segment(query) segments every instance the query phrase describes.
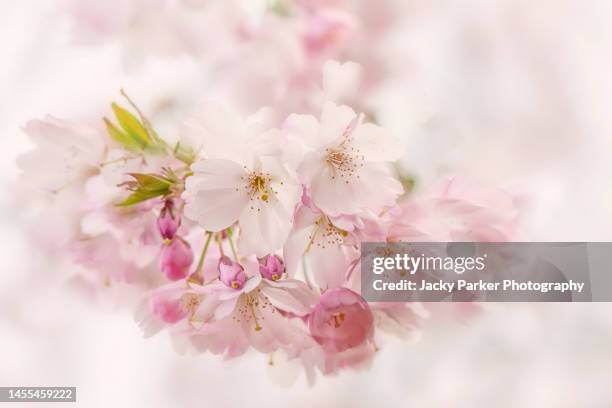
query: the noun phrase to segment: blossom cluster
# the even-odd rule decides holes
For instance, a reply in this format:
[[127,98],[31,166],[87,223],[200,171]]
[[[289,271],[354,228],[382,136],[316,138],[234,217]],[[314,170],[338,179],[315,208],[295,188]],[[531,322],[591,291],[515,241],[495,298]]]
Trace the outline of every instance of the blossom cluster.
[[[101,292],[116,285],[129,285],[142,299],[135,316],[146,337],[167,330],[178,349],[237,357],[252,349],[266,355],[271,366],[283,361],[303,366],[311,383],[317,371],[327,375],[348,368],[366,368],[389,335],[415,339],[430,310],[425,304],[367,303],[360,295],[360,248],[362,242],[434,241],[504,241],[513,238],[517,213],[513,196],[501,190],[485,188],[463,177],[451,177],[411,195],[393,165],[403,156],[404,144],[377,122],[369,108],[363,96],[362,66],[351,62],[341,63],[325,59],[342,45],[342,36],[354,27],[354,17],[318,2],[295,2],[293,16],[267,15],[266,23],[254,28],[242,18],[232,40],[241,43],[240,62],[230,64],[229,83],[242,85],[242,99],[206,100],[178,125],[178,142],[160,135],[150,121],[124,92],[128,108],[112,103],[112,114],[95,123],[80,123],[49,117],[28,122],[24,129],[36,147],[20,157],[21,185],[28,196],[28,218],[39,247],[68,261],[70,273]],[[372,62],[364,68],[370,81],[375,70]],[[122,24],[106,24],[107,31],[121,31]],[[242,57],[256,55],[259,63]],[[223,2],[220,11],[234,2]],[[82,18],[90,15],[78,8]]]
[[365,366],[377,351],[379,334],[389,330],[404,337],[416,334],[427,309],[415,304],[369,304],[360,295],[359,256],[362,241],[487,240],[507,239],[512,235],[516,213],[511,196],[499,191],[489,191],[459,178],[448,180],[427,194],[401,201],[404,189],[389,165],[403,154],[397,139],[347,106],[326,102],[319,116],[290,114],[279,129],[267,123],[265,110],[245,119],[227,107],[210,101],[183,122],[180,141],[172,147],[155,132],[149,120],[113,103],[115,121],[105,118],[105,128],[89,127],[50,117],[29,122],[25,129],[38,147],[20,158],[25,185],[36,185],[53,205],[44,207],[44,223],[57,222],[57,215],[73,226],[59,246],[102,287],[121,282],[137,285],[147,293],[137,313],[139,323],[147,336],[167,329],[180,347],[237,357],[251,349],[301,362],[312,379],[316,368],[327,375],[345,367]]

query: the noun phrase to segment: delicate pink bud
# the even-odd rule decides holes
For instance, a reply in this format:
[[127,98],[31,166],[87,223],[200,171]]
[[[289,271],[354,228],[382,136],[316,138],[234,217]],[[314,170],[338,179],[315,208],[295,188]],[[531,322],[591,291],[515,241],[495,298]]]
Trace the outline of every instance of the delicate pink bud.
[[229,287],[237,290],[243,287],[247,279],[247,277],[242,266],[237,262],[232,261],[228,256],[222,256],[219,260],[218,268],[219,272],[219,278],[223,283]]
[[322,294],[319,301],[308,318],[308,326],[312,336],[326,351],[339,352],[358,346],[373,338],[374,326],[373,315],[367,302],[358,294],[346,288],[339,288],[330,290]]
[[259,270],[261,275],[266,279],[276,281],[280,279],[283,275],[285,271],[285,266],[283,260],[277,255],[270,254],[262,258],[259,259]]
[[181,217],[179,213],[175,210],[174,205],[172,200],[166,200],[165,204],[160,213],[157,220],[157,224],[159,232],[163,239],[169,240],[173,239],[177,231],[181,224]]
[[166,277],[171,280],[177,280],[185,278],[188,275],[189,269],[193,261],[193,254],[190,245],[180,237],[175,237],[169,244],[163,246],[160,260],[161,268]]

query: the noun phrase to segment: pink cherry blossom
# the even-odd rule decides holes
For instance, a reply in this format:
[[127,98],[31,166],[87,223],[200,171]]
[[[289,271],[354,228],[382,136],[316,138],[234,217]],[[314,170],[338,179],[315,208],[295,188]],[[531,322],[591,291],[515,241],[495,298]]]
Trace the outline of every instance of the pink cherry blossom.
[[434,241],[444,242],[457,241],[501,242],[510,240],[515,236],[517,223],[518,211],[517,200],[508,192],[498,188],[488,188],[468,178],[459,176],[443,180],[421,195],[405,201],[401,205],[401,215],[395,217],[390,233],[390,239],[394,241],[411,241],[415,242]]
[[397,198],[403,191],[401,184],[392,176],[387,163],[400,158],[403,150],[397,141],[382,128],[372,123],[364,123],[362,118],[357,116],[353,110],[346,106],[339,106],[329,102],[324,105],[320,120],[310,115],[290,115],[282,128],[289,139],[301,143],[304,148],[304,158],[298,169],[298,175],[301,182],[307,187],[315,205],[326,214],[332,216],[357,213],[367,209],[378,212],[387,206],[392,206]]
[[309,316],[308,323],[310,332],[315,340],[327,351],[340,352],[360,346],[364,343],[372,340],[374,332],[374,319],[368,303],[356,293],[347,288],[336,288],[323,293],[317,305]]
[[146,297],[139,307],[136,313],[136,319],[147,337],[155,334],[169,325],[176,325],[180,322],[189,319],[188,325],[198,318],[197,313],[206,307],[202,293],[200,288],[195,285],[188,284],[184,281],[177,281],[156,288],[148,293]]
[[[221,282],[206,286],[204,290],[209,303],[213,305],[207,314],[202,316],[204,323],[191,334],[192,342],[199,351],[208,350],[218,353],[226,352],[230,356],[235,356],[243,353],[251,346],[262,352],[272,352],[281,347],[297,346],[306,347],[309,337],[303,321],[294,317],[307,315],[316,302],[316,296],[303,282],[292,279],[273,281],[264,279],[258,274],[249,278],[242,288],[234,289]],[[223,338],[218,337],[219,330],[224,332]],[[258,266],[253,264],[252,270]]]
[[300,194],[299,186],[294,176],[283,162],[278,131],[263,128],[259,117],[252,117],[245,122],[232,111],[219,106],[207,105],[199,114],[191,118],[184,126],[184,134],[198,141],[205,159],[192,165],[193,175],[187,179],[185,192],[183,196],[186,202],[185,215],[207,230],[220,231],[238,221],[240,232],[239,248],[241,253],[263,256],[281,247],[291,228],[291,216]]
[[29,185],[35,189],[42,191],[56,192],[68,187],[74,183],[82,183],[89,177],[98,173],[104,152],[104,135],[96,128],[48,116],[41,120],[32,120],[27,123],[24,130],[35,144],[36,148],[20,156],[17,161],[18,165],[22,170],[21,182]]
[[324,290],[341,286],[344,281],[346,273],[351,262],[360,256],[351,233],[335,226],[329,216],[302,205],[295,214],[294,226],[286,242],[283,250],[289,275],[294,276],[302,264],[302,257],[307,258],[309,268],[312,272],[314,280],[318,287]]

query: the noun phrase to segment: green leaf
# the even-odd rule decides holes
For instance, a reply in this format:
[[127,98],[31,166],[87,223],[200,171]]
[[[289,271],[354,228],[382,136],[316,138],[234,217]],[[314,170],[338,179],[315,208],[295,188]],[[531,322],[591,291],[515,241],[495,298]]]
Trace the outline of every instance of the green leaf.
[[118,122],[122,129],[134,139],[140,143],[145,147],[154,143],[145,128],[137,118],[128,111],[115,103],[112,103],[112,107]]
[[136,191],[129,196],[123,201],[117,204],[117,206],[125,207],[137,204],[156,197],[164,195],[160,194],[145,193],[138,191]]
[[108,132],[111,138],[128,149],[133,151],[142,152],[142,146],[133,140],[131,136],[125,133],[120,130],[111,122],[107,118],[103,118],[105,124]]
[[117,204],[119,206],[128,206],[136,204],[156,197],[165,196],[171,193],[171,188],[174,182],[167,178],[154,174],[134,173],[130,173],[130,176],[134,178],[134,180],[123,184],[131,187],[128,188],[133,192],[125,200]]
[[112,108],[119,126],[114,125],[109,119],[104,118],[107,130],[112,139],[116,141],[126,148],[139,153],[153,153],[162,154],[166,153],[167,146],[165,142],[156,135],[154,131],[126,109],[112,102]]
[[169,190],[168,189],[172,185],[173,181],[164,177],[153,174],[133,173],[129,173],[137,182],[139,186],[138,188],[147,191]]

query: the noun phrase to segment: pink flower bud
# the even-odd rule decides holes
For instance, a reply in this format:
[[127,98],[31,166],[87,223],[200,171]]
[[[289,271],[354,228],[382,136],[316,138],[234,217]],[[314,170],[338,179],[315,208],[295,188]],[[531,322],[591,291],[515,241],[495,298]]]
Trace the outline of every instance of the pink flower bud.
[[332,352],[339,352],[356,347],[373,338],[374,329],[374,319],[368,303],[358,294],[346,288],[336,288],[328,291],[321,295],[319,302],[308,317],[308,327],[313,338],[326,350]]
[[229,287],[237,290],[243,287],[247,279],[247,277],[242,266],[237,262],[232,261],[228,256],[222,256],[219,260],[218,268],[219,272],[219,278],[223,283]]
[[190,245],[180,237],[175,237],[169,244],[163,246],[161,255],[160,264],[161,269],[168,279],[173,280],[177,280],[185,278],[188,274],[189,269],[193,261],[193,254]]
[[276,281],[280,279],[283,275],[285,271],[285,266],[283,260],[277,255],[270,254],[262,258],[259,259],[259,270],[261,275],[266,279]]
[[157,224],[159,232],[162,238],[169,240],[173,239],[177,231],[181,224],[181,217],[179,213],[175,211],[174,205],[172,200],[166,200],[165,204],[160,213],[157,220]]

